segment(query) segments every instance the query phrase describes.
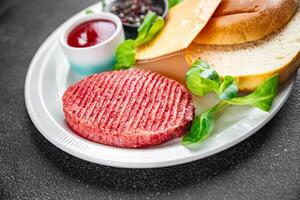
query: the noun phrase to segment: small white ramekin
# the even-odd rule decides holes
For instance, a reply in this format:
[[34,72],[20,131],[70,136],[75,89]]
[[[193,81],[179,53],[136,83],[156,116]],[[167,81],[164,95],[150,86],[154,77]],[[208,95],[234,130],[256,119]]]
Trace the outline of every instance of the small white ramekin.
[[[115,62],[115,51],[119,44],[125,40],[124,32],[121,20],[114,14],[102,12],[103,13],[95,13],[87,15],[84,15],[80,17],[71,19],[65,27],[60,36],[60,43],[65,55],[69,62],[72,70],[82,75],[89,75],[100,72],[112,70],[112,68]],[[109,20],[113,22],[116,26],[116,30],[114,34],[108,39],[99,44],[90,47],[78,48],[70,46],[67,41],[70,32],[83,23],[93,20],[97,20],[98,19]]]

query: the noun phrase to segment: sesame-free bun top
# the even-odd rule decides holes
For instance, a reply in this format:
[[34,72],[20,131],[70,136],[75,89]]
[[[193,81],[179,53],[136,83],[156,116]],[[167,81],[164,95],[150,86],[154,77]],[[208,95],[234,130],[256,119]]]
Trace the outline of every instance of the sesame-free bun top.
[[298,6],[298,0],[222,0],[213,16],[203,30],[199,34],[194,41],[196,44],[212,44],[219,45],[243,43],[260,39],[282,27],[282,26],[288,22],[296,11]]
[[186,60],[190,65],[199,58],[207,62],[223,77],[229,75],[239,79],[239,91],[254,91],[265,79],[279,73],[281,83],[289,79],[300,66],[300,10],[298,10],[291,20],[284,26],[280,29],[262,39],[241,44],[229,45],[207,45],[192,43],[187,49],[185,53]]

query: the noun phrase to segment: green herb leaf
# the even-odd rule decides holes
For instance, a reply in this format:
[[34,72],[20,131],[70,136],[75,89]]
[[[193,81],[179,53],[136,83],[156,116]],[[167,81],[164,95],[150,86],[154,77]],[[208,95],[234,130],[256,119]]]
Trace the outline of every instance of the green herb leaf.
[[164,19],[161,17],[157,17],[157,15],[153,12],[149,12],[146,16],[141,26],[139,27],[138,32],[138,36],[136,40],[127,40],[120,44],[116,51],[116,63],[114,67],[114,70],[125,69],[127,69],[133,66],[136,62],[135,58],[136,48],[137,47],[146,43],[153,39],[159,31],[163,28],[164,24]]
[[102,11],[105,11],[106,9],[106,0],[100,0],[101,5],[102,7]]
[[90,9],[86,9],[85,12],[86,14],[90,14],[94,13],[94,11]]
[[190,68],[186,74],[187,77],[189,74],[194,72],[195,71],[199,72],[200,73],[208,69],[210,69],[210,65],[204,61],[200,60],[196,60],[190,67]]
[[184,0],[170,0],[168,1],[169,3],[169,9],[181,2]]
[[136,61],[135,58],[136,49],[135,48],[135,41],[133,40],[126,40],[117,47],[116,54],[116,63],[114,66],[114,70],[125,69],[127,69],[134,65]]
[[195,117],[190,131],[182,138],[182,144],[186,145],[196,143],[200,141],[205,139],[212,131],[214,127],[214,117],[212,113],[213,112],[206,112],[199,116]]
[[138,29],[138,36],[136,40],[136,46],[140,46],[140,45],[144,44],[144,40],[150,29],[152,25],[157,17],[156,13],[152,12],[149,12],[145,17],[142,24],[141,25]]
[[186,74],[186,78],[187,86],[192,93],[202,96],[210,92],[215,92],[218,96],[223,101],[211,108],[205,112],[200,116],[195,117],[191,128],[189,132],[183,137],[182,142],[185,145],[196,143],[202,141],[210,135],[214,128],[214,117],[215,113],[225,108],[230,105],[251,105],[265,111],[269,111],[271,109],[272,103],[274,99],[277,94],[278,88],[279,76],[277,75],[267,79],[252,93],[246,96],[242,97],[238,97],[238,86],[234,77],[229,76],[225,76],[223,80],[219,77],[216,71],[211,68],[209,64],[198,59],[191,67]]
[[220,102],[220,103],[214,106],[205,112],[200,115],[202,116],[198,116],[194,118],[191,129],[190,130],[183,138],[181,142],[183,143],[181,144],[187,145],[200,142],[207,138],[212,132],[214,128],[214,117],[215,113],[222,110],[226,108],[229,104],[228,104],[224,102]]
[[146,36],[143,40],[139,45],[141,45],[147,43],[152,40],[163,27],[164,27],[165,23],[164,19],[160,16],[156,18],[155,21],[146,35]]
[[210,92],[214,92],[218,93],[221,82],[222,82],[216,71],[210,67],[210,65],[205,62],[201,60],[198,60],[192,64],[191,67],[186,74],[186,78],[187,86],[191,92],[197,95],[202,96],[203,96]]
[[186,77],[186,81],[188,89],[194,94],[196,95],[203,96],[211,92],[217,92],[219,88],[219,84],[216,82],[212,80],[201,77],[199,73],[192,73]]
[[277,94],[278,88],[279,78],[278,74],[274,76],[267,79],[252,93],[246,96],[242,97],[238,97],[225,101],[228,103],[234,105],[251,105],[256,107],[264,111],[268,111],[271,109],[272,105],[274,99]]
[[223,81],[220,86],[219,90],[219,94],[218,96],[220,99],[227,100],[231,99],[235,97],[237,97],[238,93],[238,87],[236,83],[234,78],[230,76],[225,76]]
[[212,80],[218,83],[219,85],[222,82],[219,76],[216,71],[212,68],[211,67],[208,63],[202,60],[196,60],[191,66],[189,71],[187,72],[186,76],[197,71],[200,73],[201,77]]

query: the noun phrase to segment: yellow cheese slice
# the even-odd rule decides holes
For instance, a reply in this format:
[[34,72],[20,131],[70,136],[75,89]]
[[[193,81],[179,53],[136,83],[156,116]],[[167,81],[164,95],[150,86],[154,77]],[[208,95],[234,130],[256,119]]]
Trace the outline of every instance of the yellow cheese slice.
[[168,15],[166,19],[166,25],[162,30],[152,41],[145,45],[139,48],[136,55],[136,59],[139,60],[151,59],[160,57],[168,55],[173,53],[178,52],[188,47],[202,29],[203,29],[221,1],[222,0],[184,0],[183,2],[177,5],[170,10]]

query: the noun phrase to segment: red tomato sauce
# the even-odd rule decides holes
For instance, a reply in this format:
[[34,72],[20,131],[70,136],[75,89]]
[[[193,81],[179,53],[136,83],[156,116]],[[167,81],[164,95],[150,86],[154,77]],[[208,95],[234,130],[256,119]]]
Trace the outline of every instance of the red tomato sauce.
[[84,23],[78,26],[74,29],[70,33],[68,37],[68,45],[78,48],[90,47],[103,42],[107,40],[113,35],[116,30],[116,26],[112,21],[106,20],[101,20],[92,20]]

